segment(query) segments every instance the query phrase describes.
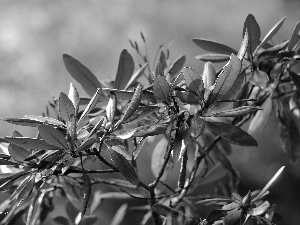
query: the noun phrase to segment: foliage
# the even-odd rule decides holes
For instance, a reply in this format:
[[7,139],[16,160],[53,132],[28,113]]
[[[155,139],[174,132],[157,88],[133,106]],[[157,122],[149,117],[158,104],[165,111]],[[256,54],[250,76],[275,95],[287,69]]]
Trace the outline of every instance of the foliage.
[[[140,210],[145,212],[140,224],[224,224],[228,225],[241,224],[271,224],[275,209],[265,198],[270,187],[282,172],[283,166],[262,190],[250,191],[243,197],[236,193],[239,180],[239,174],[230,161],[231,144],[242,146],[258,146],[257,141],[251,136],[263,131],[273,107],[280,126],[280,136],[283,148],[292,162],[296,163],[299,158],[300,75],[291,70],[299,61],[300,23],[297,24],[289,40],[275,45],[269,43],[282,25],[285,18],[279,21],[262,40],[260,28],[253,15],[249,15],[244,23],[243,38],[239,52],[219,42],[198,38],[193,40],[197,46],[212,53],[195,56],[206,63],[202,74],[189,67],[184,67],[186,59],[184,55],[173,62],[170,61],[170,50],[160,46],[153,67],[149,62],[145,37],[140,33],[145,49],[143,53],[137,42],[130,40],[132,46],[143,62],[136,70],[133,58],[126,49],[121,52],[117,74],[115,80],[108,82],[100,81],[87,67],[71,56],[64,54],[63,60],[69,73],[83,88],[90,97],[82,98],[72,83],[68,95],[64,93],[50,101],[43,116],[26,116],[22,118],[5,118],[1,120],[23,126],[37,127],[37,138],[23,137],[17,130],[10,136],[3,138],[1,145],[7,154],[1,154],[0,163],[13,171],[9,174],[2,174],[0,180],[0,190],[9,192],[12,196],[1,204],[1,224],[13,224],[20,214],[26,215],[26,225],[41,224],[56,205],[52,204],[56,197],[66,196],[70,203],[65,206],[69,216],[59,216],[52,219],[57,224],[93,224],[97,222],[96,210],[103,199],[128,199],[128,204],[122,204],[111,223],[115,225],[120,224],[130,210]],[[151,183],[147,184],[139,173],[137,163],[139,155],[154,137],[156,141],[150,166],[155,177]],[[180,164],[177,189],[173,189],[167,183],[166,177],[175,164]],[[194,195],[195,192],[202,184],[214,183],[217,196]],[[118,188],[117,192],[100,193],[91,189],[96,184],[110,185]],[[215,206],[205,219],[201,218],[196,206],[211,204]],[[92,176],[92,174],[113,174],[122,174],[124,179],[111,178],[107,179]],[[148,204],[138,207],[129,206],[130,199],[138,199],[147,200]],[[227,62],[221,71],[216,71],[212,63]],[[76,219],[69,213],[71,203],[79,212]],[[89,164],[93,161],[101,164],[101,169],[91,169]],[[244,131],[240,126],[250,121],[248,132]],[[56,115],[50,118],[49,107]],[[145,83],[140,81],[143,76]]]

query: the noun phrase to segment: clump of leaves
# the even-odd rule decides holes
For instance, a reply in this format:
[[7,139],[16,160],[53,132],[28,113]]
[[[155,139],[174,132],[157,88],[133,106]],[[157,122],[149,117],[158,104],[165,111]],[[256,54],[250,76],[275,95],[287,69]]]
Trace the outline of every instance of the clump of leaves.
[[[145,224],[152,219],[153,224],[255,224],[270,224],[275,208],[262,199],[268,193],[268,189],[283,169],[281,169],[262,191],[250,192],[243,198],[236,193],[239,175],[228,157],[231,153],[231,144],[242,146],[258,146],[257,142],[253,136],[262,131],[271,112],[273,103],[280,124],[282,145],[293,163],[299,159],[298,136],[299,130],[299,108],[298,99],[300,84],[298,74],[292,71],[292,66],[299,62],[299,22],[289,40],[274,46],[268,43],[280,28],[284,20],[279,21],[264,38],[260,41],[260,28],[253,16],[249,15],[244,23],[243,38],[239,51],[217,42],[205,39],[194,39],[195,44],[211,53],[195,57],[206,62],[202,74],[189,67],[184,67],[186,58],[182,56],[174,61],[170,61],[170,50],[160,46],[153,66],[149,62],[146,40],[141,32],[141,38],[144,44],[144,50],[134,41],[130,40],[130,43],[143,62],[137,68],[128,50],[121,51],[116,77],[113,81],[101,81],[85,66],[70,55],[64,54],[63,60],[69,73],[83,88],[90,97],[81,97],[72,83],[68,94],[61,93],[59,97],[50,101],[43,116],[26,116],[22,118],[3,118],[4,121],[18,125],[36,127],[38,135],[34,138],[24,137],[17,131],[2,140],[1,146],[7,154],[0,154],[1,165],[13,172],[0,177],[0,190],[11,193],[9,199],[1,204],[1,224],[11,224],[21,214],[26,215],[26,225],[41,224],[54,207],[53,202],[54,197],[65,197],[70,201],[66,206],[67,216],[54,217],[53,221],[58,224],[92,224],[97,222],[96,210],[104,199],[127,199],[129,203],[120,207],[110,224],[119,225],[130,211],[141,210],[145,213],[140,224]],[[154,137],[157,141],[152,156],[150,167],[154,176],[153,181],[148,184],[138,172],[137,161],[145,145]],[[202,185],[213,182],[216,186],[217,194],[223,191],[224,197],[213,199],[209,196],[194,196],[192,192]],[[222,209],[214,209],[205,220],[199,218],[195,202],[202,198],[201,203],[213,202],[222,205]],[[181,164],[176,188],[166,184],[168,173],[176,163]],[[91,187],[97,183],[117,187],[118,192],[93,192]],[[148,204],[136,208],[129,205],[130,199],[147,200]],[[108,179],[92,176],[92,174],[120,174],[124,179],[114,177]],[[227,62],[221,71],[216,71],[212,62]],[[248,132],[244,131],[241,126],[250,120]],[[98,170],[91,167],[92,162],[97,162],[102,167]],[[54,116],[50,116],[49,107],[54,112]],[[142,76],[146,82],[141,83]]]

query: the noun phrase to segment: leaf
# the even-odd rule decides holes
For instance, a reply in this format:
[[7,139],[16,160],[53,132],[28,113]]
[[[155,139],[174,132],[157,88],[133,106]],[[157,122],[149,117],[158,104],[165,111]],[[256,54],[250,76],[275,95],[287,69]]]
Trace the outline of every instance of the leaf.
[[32,191],[34,187],[35,181],[35,176],[36,175],[32,174],[26,183],[26,184],[22,190],[20,191],[16,200],[18,207],[21,203],[22,202],[28,198]]
[[72,102],[75,109],[75,114],[76,116],[78,112],[80,99],[79,94],[77,90],[73,84],[71,83],[70,82],[69,94],[68,92],[68,97],[71,101]]
[[39,125],[38,129],[39,131],[39,133],[44,141],[51,145],[56,146],[61,149],[69,150],[68,144],[64,136],[61,132],[49,125]]
[[78,125],[80,121],[87,116],[96,105],[100,98],[102,94],[102,90],[98,88],[96,92],[85,109],[80,118],[78,121]]
[[300,74],[298,73],[292,72],[294,71],[289,70],[289,75],[292,79],[294,84],[296,87],[299,92],[300,90]]
[[243,116],[253,112],[255,112],[259,110],[263,110],[262,108],[249,106],[243,106],[236,108],[228,110],[227,110],[220,112],[214,113],[208,116],[217,117],[232,117]]
[[224,54],[216,54],[213,53],[209,54],[202,54],[194,57],[197,59],[205,62],[210,62],[219,63],[226,62],[230,60],[230,55]]
[[249,210],[247,213],[253,216],[257,216],[262,214],[265,213],[270,206],[270,203],[268,201],[264,201],[263,203],[256,207]]
[[91,182],[89,177],[83,167],[83,174],[82,172],[83,176],[84,183],[83,186],[84,184],[83,193],[83,208],[82,213],[83,215],[87,213],[86,212],[88,205],[91,194]]
[[155,74],[156,75],[164,76],[164,70],[166,67],[166,57],[163,51],[161,51],[160,57],[156,67]]
[[213,223],[218,220],[220,220],[225,216],[227,215],[227,210],[224,210],[218,209],[216,210],[212,210],[208,215],[206,218],[207,222],[212,223]]
[[170,68],[168,72],[172,78],[173,77],[176,76],[181,70],[184,65],[186,60],[186,56],[181,56],[180,58],[176,59]]
[[281,27],[286,17],[284,17],[279,21],[278,21],[266,35],[260,43],[257,48],[257,50],[266,44],[269,40],[273,38],[273,37],[278,31]]
[[0,159],[0,165],[8,165],[15,166],[19,166],[19,163],[18,163],[4,159]]
[[300,22],[299,20],[294,29],[288,45],[288,50],[292,51],[296,45],[300,40]]
[[252,84],[261,87],[259,88],[264,88],[266,87],[269,80],[269,78],[267,74],[265,72],[258,69],[256,69],[251,75],[249,79],[249,80]]
[[174,164],[180,160],[187,148],[189,141],[189,128],[187,124],[185,123],[183,123],[177,130],[174,143],[173,145],[173,149],[171,155],[172,158],[170,159],[172,160]]
[[146,63],[136,71],[132,76],[126,85],[124,89],[126,90],[136,82],[144,73],[144,72],[148,65],[148,63]]
[[210,62],[206,62],[204,65],[203,73],[202,76],[204,87],[204,88],[208,88],[213,85],[214,85],[216,78],[217,77],[215,69],[212,63]]
[[225,217],[224,216],[223,221],[224,225],[235,225],[239,220],[240,222],[240,218],[242,213],[242,209],[237,209],[229,211]]
[[29,173],[29,171],[23,171],[18,173],[2,178],[0,178],[0,191],[6,191],[10,189],[14,183],[15,181],[16,180],[25,175]]
[[77,149],[76,151],[79,152],[86,150],[92,146],[96,141],[97,140],[93,137],[91,137],[89,138],[82,143]]
[[63,216],[58,216],[54,218],[53,217],[53,221],[59,225],[70,225],[72,224],[70,220],[67,218]]
[[245,30],[244,35],[244,37],[238,53],[237,56],[242,62],[243,60],[243,59],[247,50],[248,43],[249,41],[249,37],[248,32],[249,31]]
[[106,107],[106,114],[108,121],[113,122],[113,121],[117,107],[117,100],[116,95],[112,92],[111,91],[110,96],[108,103]]
[[206,39],[198,38],[193,39],[193,41],[196,45],[204,50],[211,52],[212,52],[229,55],[234,54],[236,55],[237,53],[237,51],[225,45],[218,42]]
[[162,101],[164,101],[168,98],[170,90],[170,86],[168,82],[164,76],[158,75],[156,76],[155,76],[153,84],[153,92],[156,97]]
[[122,122],[123,124],[130,123],[135,123],[147,118],[150,115],[154,113],[157,109],[157,107],[149,107],[145,106],[147,107],[139,107],[134,114],[132,114],[129,118]]
[[147,137],[143,137],[145,138],[142,138],[139,142],[137,146],[133,152],[133,159],[136,160],[140,152],[144,145],[147,140]]
[[92,225],[96,223],[98,219],[98,217],[94,215],[90,216],[81,220],[79,224],[80,225]]
[[149,125],[141,126],[125,132],[121,135],[118,135],[119,138],[126,139],[132,137],[141,137],[154,136],[156,135],[165,133],[168,125],[164,124],[155,124],[153,125]]
[[131,100],[131,101],[128,105],[123,115],[116,125],[114,126],[116,127],[124,121],[128,119],[129,117],[133,115],[138,108],[140,104],[142,97],[142,86],[140,85],[138,85]]
[[5,137],[5,140],[9,142],[25,149],[34,150],[52,150],[61,149],[61,148],[49,144],[44,141],[39,139],[35,139],[24,137],[15,137],[17,138],[9,137]]
[[[249,85],[249,84],[248,80],[240,89],[235,99],[238,100],[247,99],[250,91],[251,91],[251,89],[252,85]],[[246,103],[246,101],[236,101],[235,103],[234,101],[233,108],[237,108],[245,105]]]
[[154,149],[152,154],[151,165],[151,169],[154,176],[157,176],[164,162],[164,157],[167,149],[168,143],[167,139],[166,138],[162,138],[156,145]]
[[264,217],[268,220],[271,221],[272,221],[274,214],[276,206],[276,204],[273,204],[267,211]]
[[177,184],[179,188],[183,189],[185,184],[186,178],[186,171],[188,156],[187,151],[185,151],[182,156],[182,159],[180,168],[180,172],[178,182],[178,184]]
[[50,124],[61,127],[65,127],[65,125],[61,122],[57,120],[50,118],[46,117],[42,117],[38,118],[38,116],[24,116],[30,118],[1,118],[1,120],[6,122],[14,124],[23,126],[38,127],[40,123],[41,124],[44,123],[44,122],[49,120],[50,121],[49,124]]
[[116,139],[111,139],[109,140],[105,140],[105,142],[104,142],[109,149],[113,151],[115,151],[120,154],[128,160],[131,160],[132,158],[132,157],[128,152],[127,148],[124,143],[123,141]]
[[59,108],[60,114],[62,118],[65,122],[69,122],[71,117],[71,115],[76,116],[75,113],[75,109],[73,104],[66,94],[65,95],[62,91],[60,94],[59,101]]
[[190,91],[186,91],[182,92],[183,91],[177,91],[176,93],[176,97],[178,97],[183,103],[190,104],[198,104],[196,105],[202,104],[201,99],[197,95]]
[[256,20],[254,16],[251,14],[249,14],[246,19],[245,24],[244,22],[243,34],[245,34],[246,30],[248,31],[249,35],[249,42],[247,50],[250,53],[248,54],[252,54],[256,48],[259,43],[261,32],[259,25]]
[[202,100],[204,96],[204,84],[200,74],[199,75],[196,71],[189,67],[185,67],[181,72],[183,75],[186,82],[186,84],[191,91],[193,91],[198,94],[198,95]]
[[227,141],[233,144],[243,146],[258,146],[258,144],[256,140],[249,134],[240,128],[235,126],[231,124],[220,122],[209,122],[207,121],[206,125],[215,133]]
[[118,69],[117,74],[115,79],[114,88],[117,89],[124,90],[126,85],[130,79],[134,71],[134,62],[132,57],[125,48],[121,53],[119,61]]
[[257,135],[262,132],[266,125],[270,116],[272,109],[272,95],[270,94],[269,96],[262,105],[262,106],[260,107],[264,109],[259,111],[255,114],[254,118],[251,121],[248,129],[248,133],[251,135]]
[[115,151],[110,149],[110,155],[112,160],[114,164],[122,175],[132,184],[134,185],[138,185],[139,183],[139,179],[134,168],[124,156]]
[[191,136],[195,138],[196,139],[202,134],[205,128],[206,121],[203,118],[202,119],[198,113],[196,114],[195,114],[191,122],[190,133],[191,131]]
[[101,85],[100,83],[94,74],[86,67],[77,60],[69,55],[65,54],[63,54],[63,60],[66,68],[70,74],[76,81],[80,83],[83,88],[86,92],[88,95],[93,96],[95,92],[99,89],[101,90]]
[[9,144],[8,149],[9,153],[12,158],[18,162],[24,162],[24,161],[30,154],[31,153],[26,150],[25,149],[13,144]]
[[114,217],[113,218],[112,223],[111,221],[110,225],[121,225],[121,224],[125,217],[127,212],[128,206],[125,202],[124,204],[122,204],[120,208],[117,211]]
[[39,124],[45,123],[46,121],[51,125],[61,127],[65,127],[66,125],[62,122],[58,120],[52,118],[39,116],[31,115],[25,115],[25,118],[39,122],[41,123]]
[[152,210],[153,210],[158,213],[158,214],[163,216],[166,217],[170,215],[171,216],[176,218],[179,217],[184,217],[185,219],[186,215],[180,211],[177,210],[169,207],[165,205],[159,204],[161,203],[157,203],[152,206]]

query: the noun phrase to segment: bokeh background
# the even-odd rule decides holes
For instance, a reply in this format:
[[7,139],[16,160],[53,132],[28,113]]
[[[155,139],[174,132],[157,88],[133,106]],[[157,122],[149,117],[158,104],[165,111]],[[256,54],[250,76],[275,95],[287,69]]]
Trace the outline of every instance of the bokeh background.
[[[1,0],[0,8],[0,117],[21,117],[25,115],[41,114],[48,100],[62,92],[67,93],[70,81],[77,85],[81,95],[86,95],[76,82],[69,76],[63,64],[62,54],[67,53],[78,59],[89,68],[100,79],[112,79],[116,74],[120,52],[126,47],[136,60],[138,57],[130,46],[127,39],[141,40],[139,34],[141,30],[147,39],[150,58],[153,60],[159,45],[171,45],[171,60],[183,55],[187,56],[186,66],[190,66],[201,72],[204,65],[193,57],[204,52],[192,43],[192,38],[199,37],[217,40],[237,49],[241,43],[243,24],[245,19],[249,13],[253,14],[261,27],[262,35],[265,35],[272,26],[283,17],[287,16],[281,31],[273,38],[275,43],[289,38],[296,22],[300,20],[300,6],[299,1],[282,1],[278,0],[252,1],[218,1],[182,0],[142,1],[126,0],[104,1],[95,0],[85,1],[36,1],[32,0],[22,1]],[[300,223],[300,166],[290,164],[281,150],[278,133],[278,128],[274,117],[271,117],[265,131],[257,139],[259,143],[259,148],[235,148],[232,158],[235,166],[239,169],[242,177],[240,191],[243,195],[247,193],[248,189],[254,190],[263,187],[280,166],[287,165],[284,173],[280,180],[271,189],[270,199],[271,203],[277,203],[277,209],[284,217],[278,224],[296,225]],[[17,128],[23,135],[34,136],[35,130],[0,122],[0,136],[8,136]]]

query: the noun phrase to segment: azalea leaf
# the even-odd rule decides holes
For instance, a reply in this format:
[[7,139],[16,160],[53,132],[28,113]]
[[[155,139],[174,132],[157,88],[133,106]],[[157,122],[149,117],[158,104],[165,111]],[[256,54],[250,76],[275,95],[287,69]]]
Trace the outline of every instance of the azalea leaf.
[[71,83],[70,82],[69,94],[68,92],[68,97],[71,101],[72,102],[75,109],[75,115],[77,115],[79,107],[80,99],[79,94],[77,90],[73,84]]
[[134,160],[136,160],[140,152],[147,140],[147,137],[143,137],[145,138],[142,138],[139,142],[137,146],[133,152],[133,156]]
[[292,51],[296,45],[300,40],[300,20],[296,25],[293,32],[288,45],[288,50]]
[[131,137],[142,137],[153,136],[164,133],[166,132],[167,128],[168,125],[164,124],[156,124],[152,125],[147,125],[135,128],[131,130],[125,132],[120,135],[117,136],[122,139],[127,139]]
[[153,92],[156,97],[162,101],[164,101],[168,98],[170,90],[170,86],[168,82],[165,77],[165,76],[158,75],[156,76],[155,76],[153,84]]
[[185,123],[183,123],[177,131],[176,133],[175,140],[173,146],[172,155],[171,153],[172,158],[171,158],[174,164],[178,161],[180,160],[187,148],[189,140],[189,134],[190,134],[188,125]]
[[108,103],[106,107],[106,114],[108,121],[113,122],[115,114],[117,107],[117,100],[116,95],[112,92],[111,91],[110,96]]
[[172,65],[171,66],[168,72],[169,73],[171,77],[173,77],[179,74],[179,73],[184,65],[186,60],[186,56],[181,56],[180,58],[176,59]]
[[162,138],[156,145],[154,149],[152,154],[151,165],[151,170],[155,177],[156,176],[157,176],[164,162],[164,158],[168,144],[168,142],[166,138]]
[[172,208],[165,205],[159,204],[161,203],[157,203],[152,206],[152,209],[160,215],[164,216],[165,217],[169,216],[169,215],[176,218],[178,217],[182,217],[185,218],[186,216],[185,214],[180,211],[177,210]]
[[253,112],[255,112],[259,110],[263,110],[262,108],[249,106],[243,106],[236,108],[228,110],[227,110],[220,112],[214,113],[208,116],[217,117],[232,117],[243,116]]
[[26,150],[25,149],[13,144],[9,144],[8,149],[9,153],[12,158],[18,162],[24,162],[24,161],[30,154],[30,152]]
[[37,127],[41,124],[42,124],[46,121],[49,121],[49,124],[51,124],[55,126],[64,127],[65,127],[65,124],[60,121],[51,118],[39,116],[25,116],[25,118],[1,118],[1,120],[6,122],[18,125],[24,126]]
[[205,62],[210,62],[219,63],[226,62],[230,60],[230,55],[224,54],[216,54],[213,53],[209,54],[202,54],[194,57],[197,59]]
[[110,225],[121,225],[121,224],[124,219],[128,209],[128,205],[126,204],[122,204],[120,208],[117,211],[113,218],[112,223],[111,221]]
[[91,96],[99,89],[101,90],[101,85],[97,78],[96,77],[90,70],[77,60],[69,55],[65,54],[63,54],[63,59],[65,66],[70,74],[76,81],[80,83],[83,88],[86,92],[88,94]]
[[212,52],[229,55],[234,54],[236,55],[237,53],[237,51],[225,45],[215,41],[201,38],[196,38],[192,40],[196,45],[204,50],[211,52]]
[[249,80],[252,84],[260,87],[261,88],[265,88],[269,80],[269,78],[267,74],[265,72],[258,69],[256,69],[251,75],[249,79]]
[[132,57],[125,48],[121,53],[119,61],[118,70],[115,80],[114,87],[115,89],[124,90],[126,86],[126,85],[132,76],[134,71],[134,62]]
[[28,180],[22,189],[18,194],[18,196],[16,200],[17,205],[19,206],[21,203],[22,202],[27,199],[30,195],[34,187],[35,183],[35,176],[33,173],[29,178]]
[[161,51],[160,57],[156,67],[155,74],[156,75],[164,76],[164,70],[166,67],[166,57],[163,51]]
[[86,150],[92,146],[96,141],[97,140],[93,137],[91,137],[89,138],[82,143],[77,149],[77,152],[80,152]]
[[184,151],[183,156],[182,154],[182,159],[180,168],[180,172],[178,182],[178,184],[177,184],[179,188],[183,189],[185,184],[186,178],[186,174],[187,164],[188,156],[187,151]]
[[75,114],[75,110],[74,106],[72,102],[68,97],[67,95],[62,92],[60,93],[59,102],[59,108],[60,114],[63,119],[65,122],[69,122],[71,117],[71,115],[76,116]]
[[6,165],[15,166],[19,166],[19,163],[14,162],[9,160],[4,159],[0,159],[0,165]]
[[243,59],[247,50],[249,39],[249,37],[247,29],[244,32],[244,37],[242,43],[238,52],[237,56],[242,62],[243,60]]
[[82,172],[84,184],[82,185],[84,186],[83,191],[83,207],[82,214],[87,214],[86,212],[88,205],[89,200],[91,195],[91,182],[89,177],[86,172],[84,168],[82,168],[83,174]]
[[245,24],[244,22],[243,34],[245,34],[246,30],[248,31],[249,35],[249,39],[248,50],[249,54],[252,54],[256,48],[259,43],[261,32],[259,25],[256,20],[254,16],[251,14],[249,14],[246,19]]
[[136,71],[132,76],[126,85],[124,89],[126,90],[136,82],[144,73],[144,72],[148,65],[148,63],[146,63]]
[[202,104],[202,102],[198,95],[197,96],[194,92],[188,91],[177,91],[176,93],[176,97],[178,97],[183,103],[190,104],[198,104],[196,105]]
[[202,99],[203,99],[204,91],[204,84],[200,74],[199,75],[196,71],[189,67],[185,67],[181,72],[183,75],[186,82],[186,84],[190,90],[196,93]]
[[199,113],[195,114],[191,122],[190,133],[191,131],[191,136],[195,138],[196,139],[202,134],[205,128],[206,121],[197,114]]
[[16,180],[23,176],[28,174],[30,172],[28,171],[24,171],[11,175],[7,176],[3,178],[0,178],[0,191],[6,191],[10,189]]
[[24,137],[15,137],[17,138],[11,137],[5,137],[5,140],[8,141],[8,142],[28,150],[51,150],[62,149],[62,148],[52,145],[49,144],[44,141],[39,139],[35,139]]
[[207,121],[206,125],[215,133],[217,134],[224,139],[229,142],[236,145],[247,146],[258,146],[257,142],[251,135],[244,131],[242,129],[231,124],[220,122],[209,122]]
[[210,62],[206,62],[204,65],[203,73],[202,75],[203,83],[205,88],[209,88],[210,86],[214,85],[215,81],[217,77],[215,69],[212,63]]
[[104,142],[108,148],[112,151],[115,151],[120,154],[125,158],[128,160],[131,160],[132,158],[133,157],[129,154],[127,149],[123,141],[115,139],[109,139],[111,140],[107,140]]
[[58,148],[67,150],[69,149],[68,144],[64,136],[61,132],[49,125],[39,125],[39,128],[38,126],[39,133],[44,141],[51,145],[57,146]]

